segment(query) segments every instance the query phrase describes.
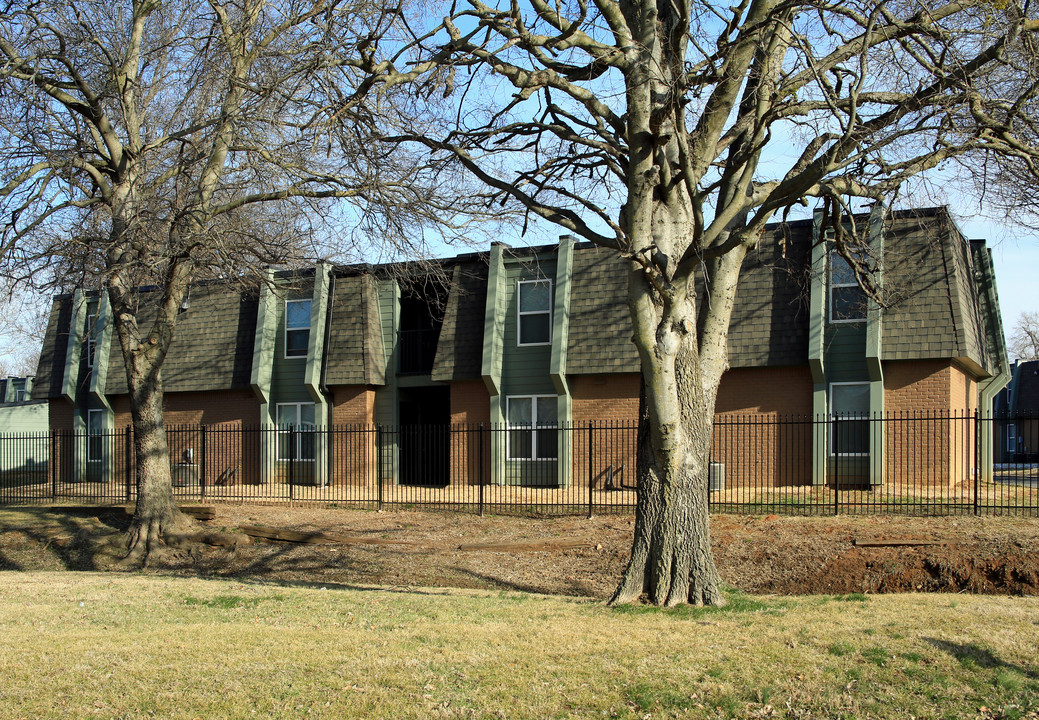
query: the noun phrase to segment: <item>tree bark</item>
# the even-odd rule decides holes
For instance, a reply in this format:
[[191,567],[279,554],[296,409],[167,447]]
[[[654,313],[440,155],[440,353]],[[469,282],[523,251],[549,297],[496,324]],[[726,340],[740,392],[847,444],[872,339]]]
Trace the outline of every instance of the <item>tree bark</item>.
[[169,453],[162,411],[163,393],[157,373],[144,372],[138,363],[132,363],[128,370],[128,381],[130,385],[137,496],[134,517],[127,535],[127,562],[145,562],[159,555],[167,548],[195,534],[195,522],[180,511],[173,496]]
[[[683,604],[723,606],[725,602],[711,548],[708,500],[708,475],[715,392],[703,392],[696,333],[678,329],[675,337],[663,339],[650,353],[643,353],[642,384],[637,460],[638,484],[635,531],[631,556],[610,604],[632,603],[644,596],[653,604],[668,607]],[[679,343],[675,353],[666,352],[668,344]]]

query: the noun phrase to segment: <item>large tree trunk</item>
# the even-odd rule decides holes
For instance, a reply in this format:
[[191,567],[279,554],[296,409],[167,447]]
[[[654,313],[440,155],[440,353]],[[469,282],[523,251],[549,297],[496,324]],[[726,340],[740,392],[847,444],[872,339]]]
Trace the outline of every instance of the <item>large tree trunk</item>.
[[133,430],[137,495],[134,517],[128,532],[126,564],[145,562],[169,546],[177,545],[195,534],[195,523],[178,509],[173,494],[169,452],[164,424],[161,369],[172,340],[178,309],[188,286],[187,270],[174,266],[170,271],[166,289],[157,299],[154,319],[147,333],[142,333],[138,323],[140,301],[130,283],[117,272],[108,279],[108,293],[113,312],[114,325],[125,364]]
[[128,379],[130,386],[137,494],[134,517],[128,532],[127,545],[128,549],[127,562],[144,562],[162,552],[168,546],[175,545],[195,532],[194,522],[180,511],[173,496],[169,452],[163,418],[163,394],[157,374],[143,373],[137,362],[128,366]]
[[[637,461],[638,487],[635,532],[630,560],[611,602],[615,604],[633,602],[645,595],[650,603],[665,606],[685,604],[720,606],[725,603],[711,549],[708,502],[708,472],[716,388],[704,390],[696,333],[688,331],[686,324],[665,319],[657,326],[657,344],[643,355]],[[633,310],[636,325],[649,319]],[[691,307],[678,312],[680,318],[695,309]]]

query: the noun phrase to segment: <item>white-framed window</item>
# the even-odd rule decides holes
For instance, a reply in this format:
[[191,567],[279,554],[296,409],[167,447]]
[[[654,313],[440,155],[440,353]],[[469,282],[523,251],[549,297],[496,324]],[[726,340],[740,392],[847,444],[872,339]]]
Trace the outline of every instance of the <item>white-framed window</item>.
[[530,396],[508,396],[507,401],[507,458],[511,460],[554,460],[558,458],[558,412],[557,397],[553,395],[534,395]]
[[869,455],[869,424],[870,382],[835,382],[830,385],[831,436],[830,451],[832,455],[853,456]]
[[96,305],[88,314],[87,319],[86,333],[87,343],[87,366],[93,368],[95,363],[96,357],[97,338],[96,337],[98,313]]
[[26,380],[23,378],[12,379],[13,397],[13,402],[23,402],[26,398]]
[[285,358],[305,358],[308,353],[310,331],[311,299],[301,299],[299,300],[286,300],[285,307]]
[[854,271],[849,263],[835,251],[829,253],[829,319],[831,323],[843,323],[862,322],[867,318],[867,298],[865,293],[858,284]]
[[87,462],[101,462],[103,459],[104,437],[104,411],[100,409],[90,409],[87,414]]
[[519,281],[517,285],[518,294],[517,311],[517,341],[519,346],[546,345],[551,343],[552,323],[551,313],[552,283],[551,279],[538,279],[540,280]]
[[1007,451],[1012,453],[1017,451],[1017,439],[1016,424],[1012,423],[1007,425]]
[[315,403],[279,403],[276,408],[276,419],[278,430],[278,441],[277,456],[279,460],[314,461],[316,456],[314,432],[315,428]]

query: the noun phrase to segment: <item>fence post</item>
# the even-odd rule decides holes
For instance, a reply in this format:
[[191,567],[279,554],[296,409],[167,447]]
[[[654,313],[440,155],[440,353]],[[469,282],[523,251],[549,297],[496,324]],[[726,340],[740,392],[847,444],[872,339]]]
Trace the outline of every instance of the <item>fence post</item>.
[[289,490],[289,499],[294,500],[295,461],[296,447],[296,425],[291,425],[288,432],[289,438],[288,478]]
[[980,425],[981,419],[979,408],[975,408],[974,415],[974,463],[973,484],[974,488],[973,499],[973,514],[976,516],[980,514],[980,495],[981,461],[980,449],[981,439],[981,429]]
[[205,502],[206,484],[206,448],[207,444],[206,427],[204,424],[200,424],[200,448],[199,471],[200,498],[201,502]]
[[479,493],[479,516],[483,518],[484,514],[485,490],[484,465],[484,456],[483,452],[484,440],[484,427],[482,421],[478,427],[478,471]]
[[[839,455],[834,452],[835,448],[831,447],[829,451],[830,455],[833,459],[834,468],[833,472],[834,482],[834,516],[839,515],[839,499],[840,485],[841,463],[839,459]],[[827,428],[835,446],[840,448],[841,434],[840,420],[837,415],[833,415],[830,421],[833,425],[832,428]]]
[[588,486],[588,508],[587,517],[590,519],[593,515],[593,449],[592,445],[593,441],[593,422],[589,420],[588,427],[588,437],[587,441],[588,445],[587,460]]
[[132,463],[132,425],[127,425],[124,432],[124,447],[125,469],[125,497],[128,504],[131,500],[131,485]]
[[377,508],[380,512],[383,508],[383,490],[382,486],[383,468],[383,439],[382,424],[376,424],[376,460]]
[[51,471],[52,493],[52,501],[56,500],[57,494],[57,469],[59,453],[57,438],[58,438],[58,430],[51,430]]

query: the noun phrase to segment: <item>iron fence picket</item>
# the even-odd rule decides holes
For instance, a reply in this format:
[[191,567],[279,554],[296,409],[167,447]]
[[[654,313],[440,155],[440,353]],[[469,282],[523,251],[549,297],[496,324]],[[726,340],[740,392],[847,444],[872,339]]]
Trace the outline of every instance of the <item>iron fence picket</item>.
[[[302,502],[352,506],[453,508],[472,512],[585,513],[631,511],[637,502],[634,481],[638,429],[633,423],[588,422],[548,428],[490,425],[410,426],[360,425],[284,428],[230,424],[168,426],[171,479],[178,502]],[[716,417],[706,477],[711,512],[820,514],[824,513],[993,514],[1039,515],[1039,418],[1032,414],[1000,416],[971,412],[892,413],[863,419],[801,416],[723,415]],[[71,502],[127,503],[136,497],[132,432],[127,428],[90,434],[70,430],[0,435],[0,504]],[[983,477],[979,466],[985,438],[993,439],[993,477]],[[1010,452],[1004,447],[1010,424],[1028,437]],[[872,463],[877,463],[883,482],[875,485]],[[867,447],[865,455],[844,451]],[[820,458],[828,469],[813,468]]]

